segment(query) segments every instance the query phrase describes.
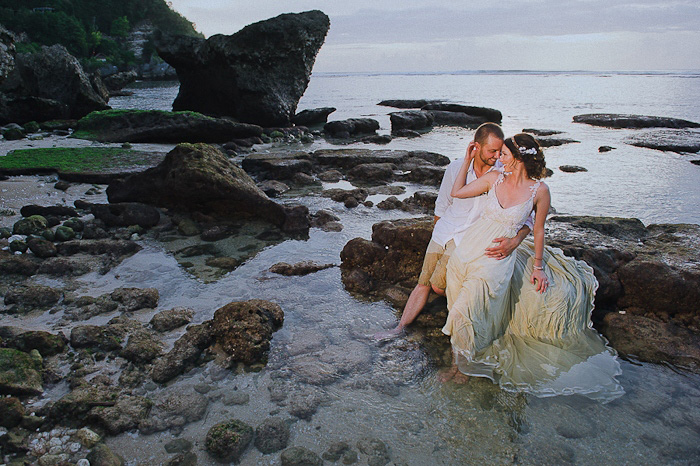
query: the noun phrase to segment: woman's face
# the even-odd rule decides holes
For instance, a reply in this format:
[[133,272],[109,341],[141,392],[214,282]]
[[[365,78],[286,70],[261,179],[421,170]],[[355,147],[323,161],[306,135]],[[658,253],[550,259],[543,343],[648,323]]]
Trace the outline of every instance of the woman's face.
[[512,171],[508,168],[513,168],[519,161],[514,157],[508,146],[504,144],[501,151],[500,159],[507,171]]

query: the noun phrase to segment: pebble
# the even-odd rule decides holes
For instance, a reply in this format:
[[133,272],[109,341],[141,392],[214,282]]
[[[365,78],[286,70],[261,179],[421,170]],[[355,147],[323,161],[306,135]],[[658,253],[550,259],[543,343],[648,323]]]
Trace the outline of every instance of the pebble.
[[63,453],[63,447],[61,446],[52,446],[49,450],[49,454],[52,455],[58,455],[62,453]]
[[85,459],[80,459],[76,464],[76,466],[90,466],[90,464],[89,460]]
[[81,448],[81,444],[77,442],[74,442],[69,445],[69,451],[72,453],[77,453]]

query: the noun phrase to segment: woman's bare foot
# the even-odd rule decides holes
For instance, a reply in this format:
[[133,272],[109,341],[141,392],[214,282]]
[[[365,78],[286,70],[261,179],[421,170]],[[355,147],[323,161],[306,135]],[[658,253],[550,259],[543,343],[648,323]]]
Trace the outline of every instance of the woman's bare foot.
[[469,378],[468,376],[459,371],[458,366],[454,365],[449,368],[439,372],[437,378],[440,383],[445,383],[449,381],[452,381],[457,384],[464,384],[468,382]]

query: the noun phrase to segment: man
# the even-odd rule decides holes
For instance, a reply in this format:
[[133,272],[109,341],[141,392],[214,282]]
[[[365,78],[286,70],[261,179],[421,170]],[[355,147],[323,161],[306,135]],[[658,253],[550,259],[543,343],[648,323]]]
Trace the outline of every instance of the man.
[[[390,338],[401,333],[405,327],[414,321],[427,302],[431,289],[442,296],[446,287],[446,267],[450,255],[462,240],[469,240],[464,235],[469,226],[480,217],[485,196],[462,199],[454,198],[449,194],[464,159],[458,159],[449,165],[443,177],[435,207],[434,228],[430,242],[427,248],[422,270],[417,285],[410,294],[398,326],[388,331],[377,333],[374,337],[378,339]],[[502,166],[498,160],[504,140],[504,135],[501,127],[493,123],[485,123],[477,128],[473,141],[468,144],[466,157],[473,157],[466,179],[467,184],[495,168],[502,171]],[[530,218],[514,238],[499,237],[493,240],[496,245],[486,249],[485,254],[498,260],[502,259],[512,253],[531,231],[532,224]]]

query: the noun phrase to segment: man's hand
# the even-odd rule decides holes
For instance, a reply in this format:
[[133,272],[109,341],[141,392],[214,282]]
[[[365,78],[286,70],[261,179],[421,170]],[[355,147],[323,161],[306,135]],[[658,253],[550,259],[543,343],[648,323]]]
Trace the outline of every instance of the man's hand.
[[485,249],[485,255],[492,258],[499,260],[503,259],[510,255],[519,245],[520,245],[521,241],[517,236],[512,238],[504,237],[498,237],[493,240],[496,245]]

